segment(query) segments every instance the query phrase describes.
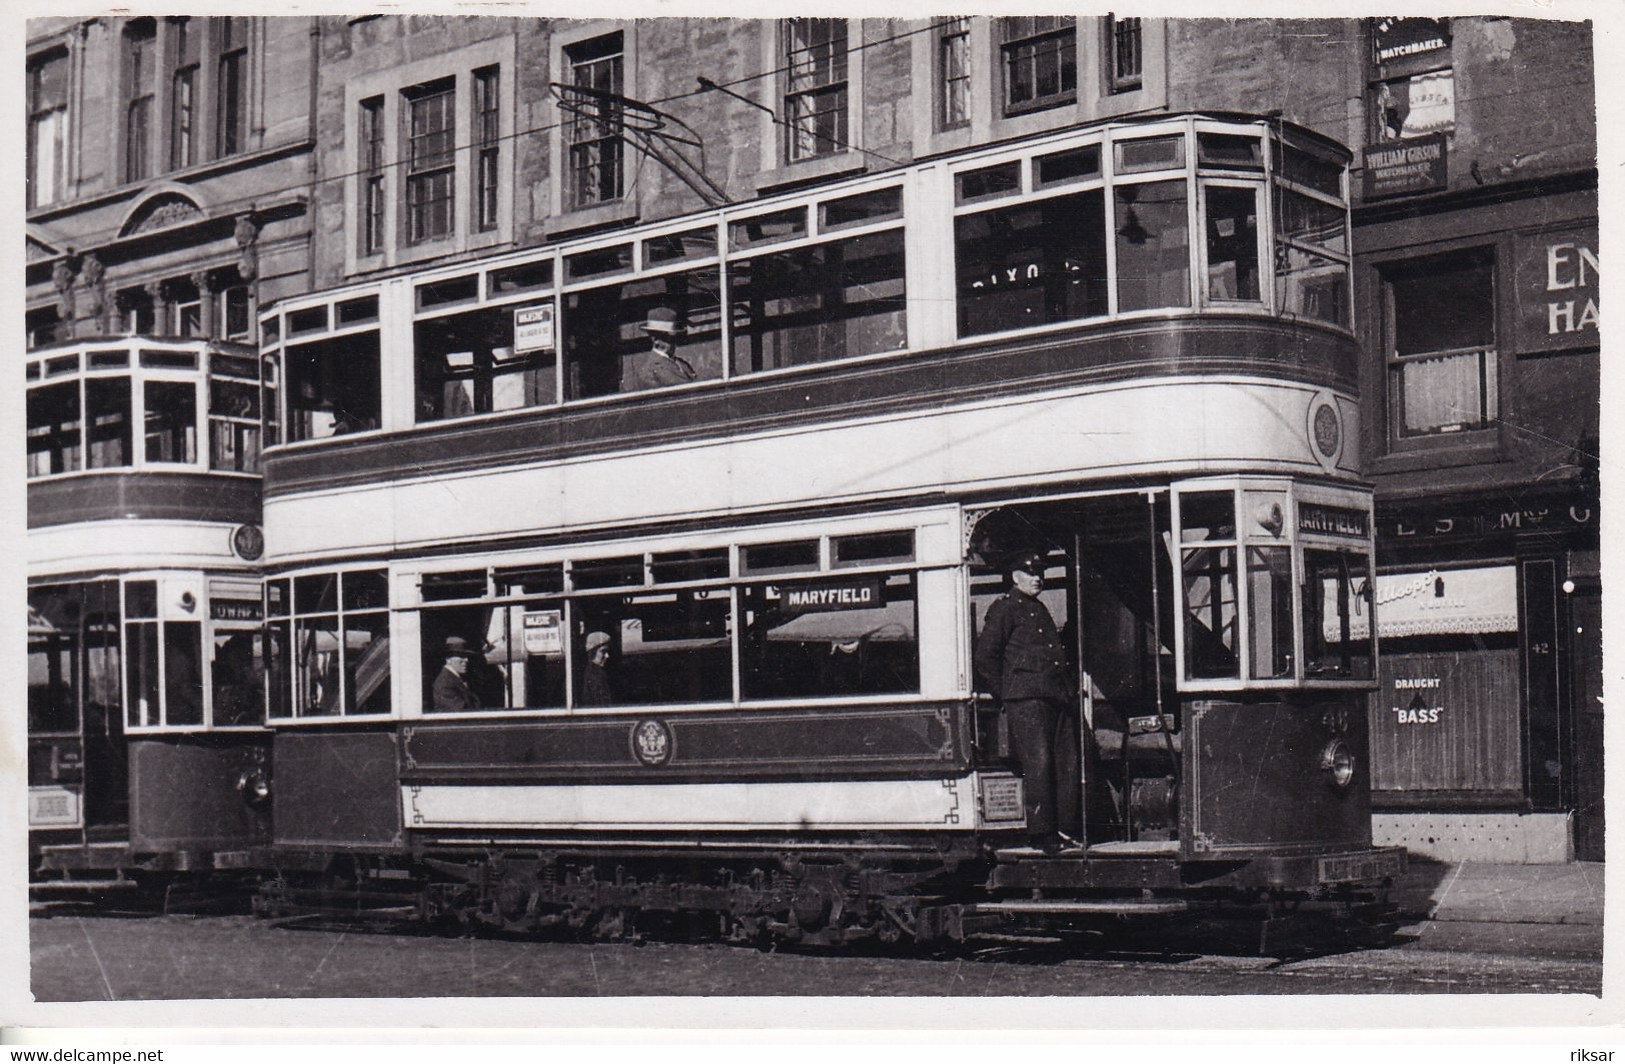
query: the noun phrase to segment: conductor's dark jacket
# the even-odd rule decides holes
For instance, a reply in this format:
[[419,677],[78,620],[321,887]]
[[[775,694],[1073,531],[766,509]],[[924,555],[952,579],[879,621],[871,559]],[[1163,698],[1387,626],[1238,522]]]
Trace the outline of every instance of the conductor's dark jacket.
[[975,647],[974,664],[982,689],[1003,702],[1031,699],[1045,699],[1064,703],[1072,698],[1065,653],[1060,635],[1048,610],[1035,598],[1012,590],[990,605]]

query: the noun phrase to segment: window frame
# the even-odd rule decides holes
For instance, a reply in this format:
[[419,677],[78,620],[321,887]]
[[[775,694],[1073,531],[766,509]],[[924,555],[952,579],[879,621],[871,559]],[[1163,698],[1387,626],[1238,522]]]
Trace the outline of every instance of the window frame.
[[[851,149],[851,53],[849,20],[842,18],[787,18],[779,21],[779,64],[782,68],[782,160],[787,166],[841,154]],[[823,117],[833,115],[833,132],[823,132]],[[825,99],[833,101],[832,106],[809,106]]]
[[[1493,245],[1475,245],[1417,258],[1384,262],[1378,266],[1383,319],[1384,375],[1390,453],[1492,439],[1498,436],[1503,399],[1501,375],[1504,361],[1500,351],[1501,326],[1498,300],[1501,287],[1498,249]],[[1472,273],[1482,271],[1487,289],[1482,302],[1485,309],[1484,325],[1491,342],[1401,354],[1400,326],[1395,291],[1396,279],[1435,278],[1446,272]],[[1407,430],[1408,412],[1405,384],[1406,367],[1465,357],[1472,354],[1478,355],[1478,399],[1480,415],[1476,420],[1413,431]]]
[[974,74],[973,63],[971,18],[967,16],[946,17],[937,27],[933,42],[933,68],[935,73],[934,128],[937,132],[964,128],[970,125]]
[[153,113],[156,107],[157,43],[157,25],[153,18],[132,19],[125,27],[121,39],[121,48],[123,121],[121,134],[125,148],[122,163],[123,183],[142,182],[154,176]]
[[[590,209],[623,200],[627,193],[626,157],[627,147],[624,136],[617,129],[621,117],[618,105],[608,100],[600,100],[592,116],[569,111],[563,122],[565,191],[566,210]],[[564,44],[561,54],[572,86],[620,95],[625,94],[627,74],[627,48],[625,34],[619,30]]]
[[[401,153],[399,165],[401,174],[402,244],[409,248],[442,242],[456,235],[457,86],[455,78],[442,78],[401,90]],[[420,114],[425,121],[419,126]]]
[[[1078,30],[1076,17],[1064,16],[1002,16],[998,18],[997,42],[1001,80],[1000,114],[1009,118],[1060,107],[1075,105],[1078,100]],[[1056,90],[1045,94],[1040,93],[1040,64],[1052,52],[1055,58]],[[1018,83],[1017,65],[1029,73],[1021,75],[1021,80],[1030,81],[1031,97],[1018,101],[1013,97]],[[1071,85],[1067,85],[1067,60],[1070,53]]]
[[[27,62],[27,126],[25,146],[26,158],[26,208],[31,209],[52,205],[66,199],[71,155],[69,151],[71,111],[70,105],[73,53],[65,46],[57,46],[31,55]],[[58,63],[62,64],[58,75],[60,82],[60,99],[45,99],[46,70]]]
[[1102,37],[1102,65],[1108,94],[1113,95],[1136,91],[1142,88],[1144,73],[1144,30],[1142,17],[1117,18],[1113,13],[1103,18]]

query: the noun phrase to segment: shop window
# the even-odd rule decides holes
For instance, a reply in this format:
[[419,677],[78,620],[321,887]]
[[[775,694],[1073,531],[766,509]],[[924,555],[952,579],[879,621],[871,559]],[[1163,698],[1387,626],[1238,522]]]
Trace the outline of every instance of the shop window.
[[568,202],[573,209],[619,200],[625,193],[625,143],[622,137],[622,107],[618,98],[624,93],[624,54],[622,34],[614,33],[566,47],[564,53],[571,85],[586,91],[566,120],[565,135],[568,146]]
[[939,129],[951,129],[966,125],[969,121],[971,81],[970,50],[970,19],[966,17],[944,18],[937,28],[937,67],[939,82],[939,92],[937,122]]
[[1451,31],[1448,19],[1391,17],[1374,20],[1370,27],[1374,78],[1368,90],[1372,123],[1371,138],[1374,142],[1395,141],[1453,131],[1455,124],[1455,88],[1453,72]]
[[848,33],[846,19],[820,18],[791,18],[782,22],[785,89],[783,114],[786,129],[785,159],[792,163],[835,153],[848,148]]
[[[572,651],[576,661],[576,706],[711,702],[726,702],[732,698],[732,596],[726,587],[607,597],[583,597],[572,601]],[[607,637],[607,685],[587,681],[590,661],[586,646],[599,633]]]
[[907,345],[904,239],[900,229],[732,260],[729,265],[733,323],[733,369],[739,374],[900,349]]
[[918,692],[920,683],[915,577],[909,574],[786,581],[770,585],[753,585],[741,588],[741,696],[747,699],[853,696]]
[[571,292],[564,297],[563,321],[567,398],[578,398],[646,390],[722,377],[721,320],[719,270],[713,266],[684,272],[642,278]]
[[1187,236],[1186,185],[1182,180],[1118,186],[1115,190],[1114,226],[1116,237],[1118,310],[1127,311],[1189,306],[1189,249]]
[[1001,18],[999,22],[1002,36],[1002,61],[1004,72],[1004,111],[1007,116],[1073,103],[1077,97],[1076,20],[1067,16],[1023,16]]
[[[556,400],[556,356],[553,349],[516,352],[515,308],[507,305],[417,322],[414,333],[417,389],[417,418],[420,423],[481,413],[511,410],[550,404]],[[534,309],[521,307],[518,314]]]
[[55,51],[31,60],[28,64],[28,122],[26,148],[27,164],[26,179],[27,207],[34,208],[57,202],[65,196],[68,164],[68,88],[69,56],[66,51]]
[[1392,332],[1390,358],[1391,419],[1400,438],[1454,433],[1491,426],[1499,414],[1493,271],[1493,259],[1484,253],[1408,264],[1389,272],[1386,279]]
[[955,241],[959,335],[967,336],[1100,316],[1107,313],[1106,241],[1103,191],[1094,190],[967,215],[955,220]]
[[286,358],[288,433],[290,441],[318,439],[378,428],[381,402],[378,333],[368,332],[287,347]]

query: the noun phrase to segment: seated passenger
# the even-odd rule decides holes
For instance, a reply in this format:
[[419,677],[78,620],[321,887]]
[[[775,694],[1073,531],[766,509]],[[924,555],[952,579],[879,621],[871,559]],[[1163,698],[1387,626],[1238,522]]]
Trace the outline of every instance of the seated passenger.
[[622,390],[630,392],[686,383],[696,378],[695,368],[675,351],[685,334],[674,311],[665,307],[651,308],[646,321],[639,327],[650,337],[651,349],[628,358],[623,374]]
[[480,708],[480,700],[464,679],[469,666],[471,651],[466,640],[454,635],[445,639],[445,662],[432,684],[432,704],[435,711],[460,711]]

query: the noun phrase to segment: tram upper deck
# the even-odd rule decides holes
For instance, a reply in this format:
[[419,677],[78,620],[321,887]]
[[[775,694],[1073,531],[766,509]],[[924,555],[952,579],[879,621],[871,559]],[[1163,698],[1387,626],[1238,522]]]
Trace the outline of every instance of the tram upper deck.
[[[718,515],[940,496],[940,492],[1243,471],[1346,480],[1357,476],[1355,343],[1349,332],[1348,152],[1327,139],[1268,118],[1186,115],[1113,123],[961,153],[742,204],[502,256],[396,276],[285,301],[262,317],[263,352],[287,377],[278,399],[287,441],[266,453],[266,516],[272,564],[553,531],[570,534]],[[673,340],[673,358],[651,350],[656,333]]]

